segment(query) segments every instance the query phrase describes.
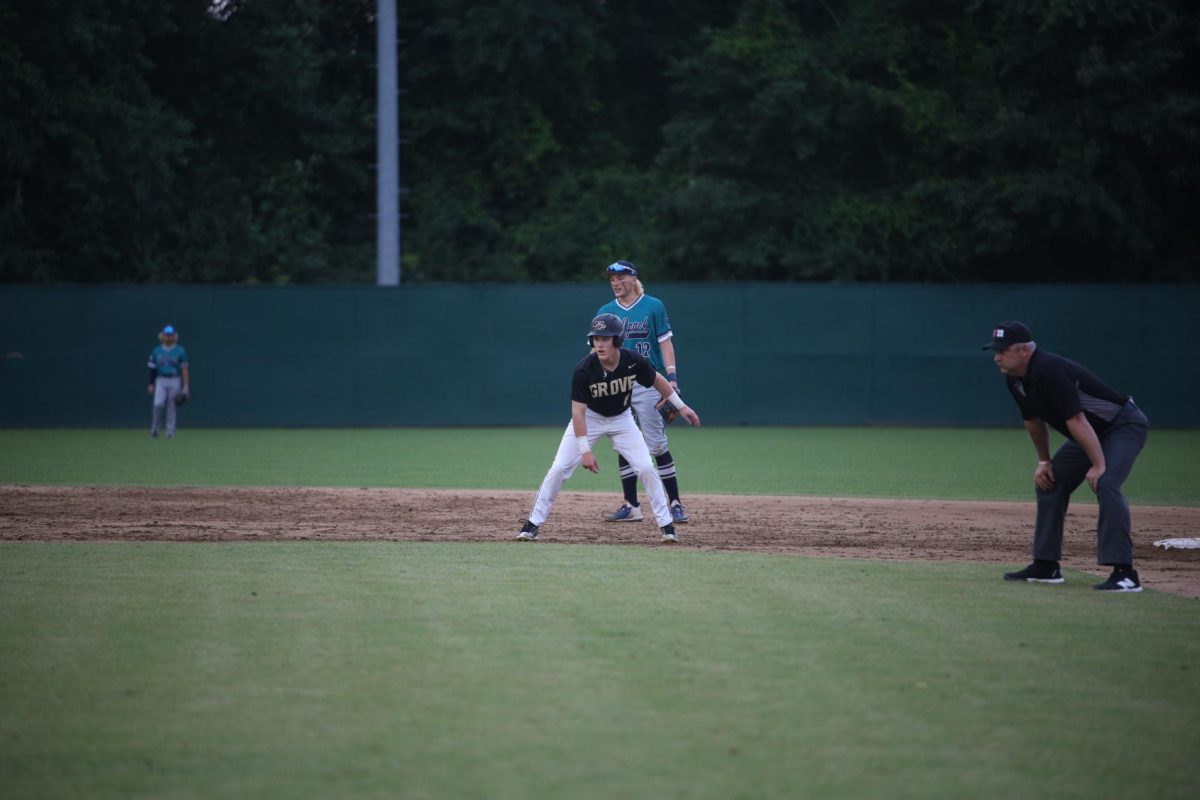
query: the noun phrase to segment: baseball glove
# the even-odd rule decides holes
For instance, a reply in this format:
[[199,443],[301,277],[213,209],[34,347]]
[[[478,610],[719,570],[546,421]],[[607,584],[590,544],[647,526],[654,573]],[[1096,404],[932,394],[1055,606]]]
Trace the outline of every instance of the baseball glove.
[[679,416],[679,412],[668,402],[663,401],[658,407],[658,410],[663,419],[664,424],[668,425],[675,421]]
[[177,406],[181,406],[187,403],[189,399],[189,394],[184,392],[180,392],[175,395],[174,401]]

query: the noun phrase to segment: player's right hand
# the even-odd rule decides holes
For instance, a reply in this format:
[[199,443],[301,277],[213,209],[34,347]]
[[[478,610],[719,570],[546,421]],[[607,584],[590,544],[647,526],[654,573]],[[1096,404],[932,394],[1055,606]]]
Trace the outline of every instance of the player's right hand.
[[154,392],[155,388],[153,384],[148,385],[148,394],[152,395]]
[[583,468],[594,473],[599,473],[599,466],[593,452],[588,452],[583,454],[581,463],[582,463]]
[[1049,462],[1041,462],[1035,471],[1034,480],[1036,486],[1044,491],[1049,491],[1053,489],[1055,482],[1055,478],[1052,466]]

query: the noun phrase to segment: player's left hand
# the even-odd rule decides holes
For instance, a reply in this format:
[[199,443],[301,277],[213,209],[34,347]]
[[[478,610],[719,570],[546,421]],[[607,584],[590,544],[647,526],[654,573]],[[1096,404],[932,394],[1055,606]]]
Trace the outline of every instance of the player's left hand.
[[1085,478],[1094,494],[1098,491],[1098,481],[1106,471],[1106,466],[1092,466],[1086,473]]
[[584,469],[594,473],[599,473],[599,466],[594,454],[591,451],[583,454],[581,463]]
[[675,421],[679,415],[678,411],[664,399],[655,406],[663,420],[664,425],[669,425]]
[[697,413],[688,406],[685,405],[678,413],[683,418],[691,425],[698,427],[702,424]]

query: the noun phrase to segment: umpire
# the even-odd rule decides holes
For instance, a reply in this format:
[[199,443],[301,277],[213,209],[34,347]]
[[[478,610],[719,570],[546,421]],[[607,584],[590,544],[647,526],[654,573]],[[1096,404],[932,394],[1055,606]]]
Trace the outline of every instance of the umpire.
[[[1093,588],[1111,592],[1139,592],[1143,590],[1133,563],[1130,510],[1121,489],[1148,437],[1148,420],[1130,396],[1117,392],[1080,364],[1038,348],[1028,328],[1019,321],[1003,321],[993,330],[991,342],[982,349],[993,351],[993,358],[1022,414],[1024,424],[1037,452],[1038,464],[1034,474],[1037,503],[1032,565],[1004,575],[1005,580],[1058,584],[1064,582],[1058,563],[1061,556],[1064,521],[1071,494],[1085,479],[1097,497],[1099,508],[1097,531],[1098,564],[1113,567],[1110,577]],[[1048,426],[1067,438],[1051,459]]]

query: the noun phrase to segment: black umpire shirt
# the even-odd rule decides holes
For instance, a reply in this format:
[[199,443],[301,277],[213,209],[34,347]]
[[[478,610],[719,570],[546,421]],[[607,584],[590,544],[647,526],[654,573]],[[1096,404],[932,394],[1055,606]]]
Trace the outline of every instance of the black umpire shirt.
[[634,352],[621,348],[619,352],[619,362],[614,370],[608,371],[600,364],[598,355],[593,352],[580,361],[575,368],[572,382],[571,399],[586,404],[589,409],[603,416],[610,417],[618,415],[630,406],[634,381],[647,388],[654,385],[657,373],[648,360]]
[[1112,426],[1112,421],[1129,400],[1129,396],[1120,393],[1111,388],[1085,367],[1066,358],[1037,349],[1030,358],[1024,378],[1006,377],[1007,385],[1025,420],[1040,419],[1068,438],[1073,440],[1065,422],[1082,411],[1098,436],[1102,438]]

